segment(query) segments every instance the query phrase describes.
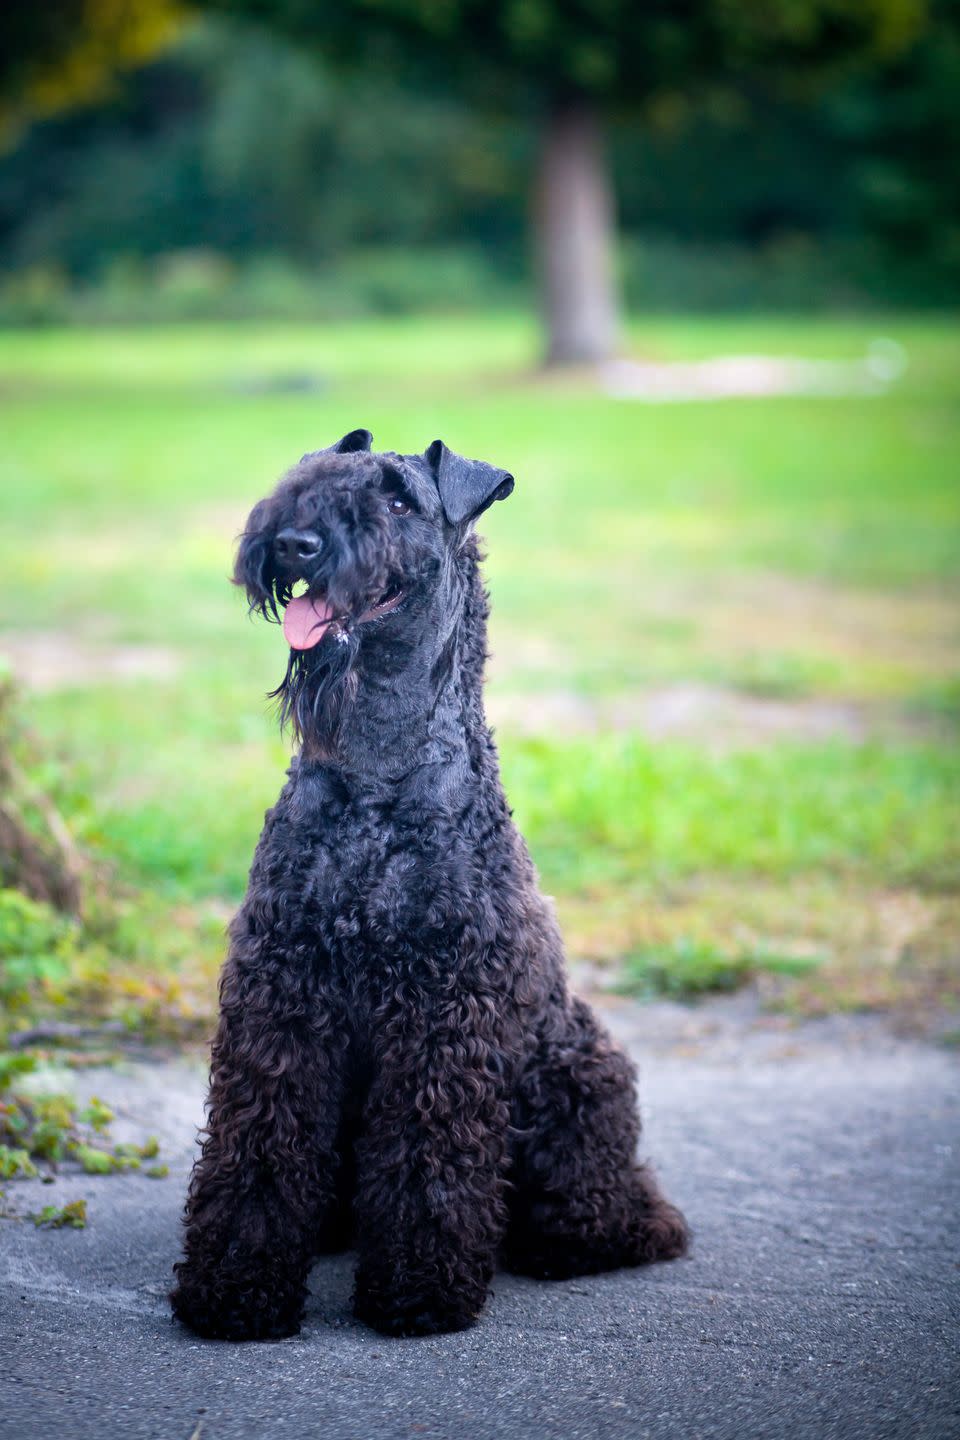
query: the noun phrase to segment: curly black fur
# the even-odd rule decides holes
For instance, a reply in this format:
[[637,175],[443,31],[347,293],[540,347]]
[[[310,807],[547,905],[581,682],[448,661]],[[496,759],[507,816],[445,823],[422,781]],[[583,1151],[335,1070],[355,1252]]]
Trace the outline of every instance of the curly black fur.
[[[331,450],[306,457],[253,512],[239,548],[236,575],[253,608],[276,618],[295,581],[275,560],[274,538],[284,525],[310,526],[324,544],[301,578],[338,616],[315,648],[293,653],[278,697],[302,744],[277,804],[267,815],[221,980],[221,1016],[213,1048],[207,1132],[187,1200],[185,1249],[172,1299],[175,1314],[202,1335],[232,1339],[282,1337],[298,1330],[313,1256],[353,1243],[359,1252],[354,1304],[358,1317],[389,1335],[423,1334],[469,1327],[481,1312],[498,1254],[515,1271],[557,1278],[675,1257],[687,1247],[687,1227],[634,1156],[639,1132],[632,1067],[565,982],[561,939],[506,803],[482,702],[487,606],[472,523],[488,504],[512,490],[512,476],[432,445],[424,456],[370,456],[367,432],[356,432]],[[377,603],[400,592],[401,603],[381,614]]]

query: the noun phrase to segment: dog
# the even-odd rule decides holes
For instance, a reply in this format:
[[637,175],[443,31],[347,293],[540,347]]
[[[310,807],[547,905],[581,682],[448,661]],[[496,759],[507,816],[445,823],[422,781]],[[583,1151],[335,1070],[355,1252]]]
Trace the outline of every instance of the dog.
[[279,800],[267,814],[221,978],[206,1131],[187,1197],[185,1247],[171,1299],[175,1315],[200,1335],[233,1340],[279,1338],[299,1331],[313,1257],[353,1246],[358,1254],[353,1302],[357,1319],[390,1336],[422,1335],[471,1327],[482,1313],[497,1260],[513,1272],[553,1280],[678,1257],[688,1247],[687,1225],[636,1157],[639,1127],[632,1065],[566,983],[561,937],[505,798],[482,697],[488,607],[474,522],[515,487],[508,471],[461,457],[436,440],[422,455],[373,454],[371,433],[357,429],[329,448],[306,455],[253,510],[239,544],[234,577],[255,612],[281,623],[290,656],[276,700],[299,745]]

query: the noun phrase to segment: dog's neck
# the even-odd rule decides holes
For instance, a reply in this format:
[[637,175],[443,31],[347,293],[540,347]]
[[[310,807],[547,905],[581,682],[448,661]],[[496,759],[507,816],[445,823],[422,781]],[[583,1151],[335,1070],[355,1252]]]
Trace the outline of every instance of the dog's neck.
[[486,644],[487,600],[475,558],[471,557],[452,607],[445,603],[426,630],[432,643],[412,650],[386,674],[373,665],[358,665],[356,690],[342,714],[335,739],[328,745],[305,738],[301,753],[301,766],[335,769],[351,784],[376,789],[401,784],[425,772],[432,772],[440,795],[459,788],[459,782],[488,769],[487,748],[477,737],[486,735],[482,691]]

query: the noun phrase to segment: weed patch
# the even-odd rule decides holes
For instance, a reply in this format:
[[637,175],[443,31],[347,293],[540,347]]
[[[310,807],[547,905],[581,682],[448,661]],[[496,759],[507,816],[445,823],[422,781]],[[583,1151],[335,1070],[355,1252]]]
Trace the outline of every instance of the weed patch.
[[[0,1180],[7,1182],[34,1181],[49,1182],[61,1174],[107,1175],[141,1169],[145,1160],[155,1160],[160,1147],[154,1136],[140,1144],[112,1142],[110,1128],[115,1116],[109,1106],[94,1096],[82,1108],[71,1096],[60,1093],[31,1093],[26,1081],[38,1068],[35,1055],[0,1053]],[[48,1206],[25,1216],[44,1228],[84,1228],[86,1217],[86,1201],[80,1198],[63,1207]],[[0,1214],[5,1218],[20,1218],[6,1190],[0,1190]],[[167,1166],[151,1165],[145,1172],[153,1179],[167,1174]]]
[[728,952],[711,943],[683,938],[668,946],[654,947],[626,956],[617,988],[619,993],[649,998],[660,996],[681,999],[731,991],[763,975],[790,976],[805,975],[822,963],[820,957],[779,955],[761,951]]

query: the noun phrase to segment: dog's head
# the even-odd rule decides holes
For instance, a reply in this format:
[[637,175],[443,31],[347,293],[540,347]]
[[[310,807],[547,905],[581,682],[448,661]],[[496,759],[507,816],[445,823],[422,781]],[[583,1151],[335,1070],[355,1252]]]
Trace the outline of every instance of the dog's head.
[[239,545],[233,580],[245,589],[251,609],[282,624],[289,651],[286,677],[276,692],[283,720],[289,722],[300,740],[330,753],[345,711],[366,670],[396,675],[415,652],[429,656],[445,646],[462,610],[464,578],[476,554],[470,543],[473,522],[490,504],[509,495],[515,482],[507,471],[457,456],[438,439],[422,455],[372,454],[370,432],[357,429],[327,449],[307,454],[252,511]]

